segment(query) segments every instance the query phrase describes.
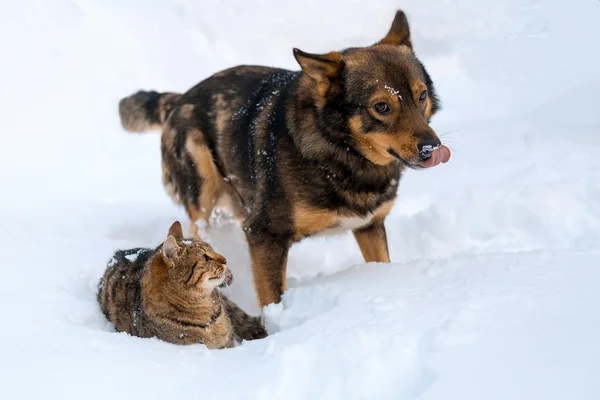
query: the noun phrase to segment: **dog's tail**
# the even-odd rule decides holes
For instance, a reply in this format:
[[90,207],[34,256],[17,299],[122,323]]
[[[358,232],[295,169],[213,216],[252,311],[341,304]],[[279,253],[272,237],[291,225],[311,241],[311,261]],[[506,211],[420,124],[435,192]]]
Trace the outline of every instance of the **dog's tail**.
[[177,93],[159,93],[155,91],[139,91],[131,95],[122,99],[119,103],[119,112],[122,125],[128,132],[143,132],[153,130],[160,130],[173,109],[180,99],[182,95]]

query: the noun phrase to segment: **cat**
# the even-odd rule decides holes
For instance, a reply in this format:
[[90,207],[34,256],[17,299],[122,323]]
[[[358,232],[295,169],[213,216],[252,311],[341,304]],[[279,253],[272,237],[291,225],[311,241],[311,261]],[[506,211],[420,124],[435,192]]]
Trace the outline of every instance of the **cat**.
[[181,224],[177,221],[170,227],[166,241],[154,249],[138,248],[117,251],[109,262],[108,267],[98,286],[97,299],[106,318],[113,323],[117,331],[144,338],[153,337],[175,344],[188,344],[201,343],[212,349],[235,347],[235,341],[259,339],[266,337],[267,333],[259,317],[249,316],[234,303],[221,294],[217,287],[231,284],[232,276],[223,256],[215,252],[209,244],[196,239],[184,239]]

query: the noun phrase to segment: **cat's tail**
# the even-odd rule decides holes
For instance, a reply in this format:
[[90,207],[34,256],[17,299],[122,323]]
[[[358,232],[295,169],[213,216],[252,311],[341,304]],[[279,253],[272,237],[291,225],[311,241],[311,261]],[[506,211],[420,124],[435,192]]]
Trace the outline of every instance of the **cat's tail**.
[[176,93],[159,93],[155,91],[139,91],[131,95],[122,99],[119,103],[119,112],[122,125],[128,132],[143,132],[153,130],[160,130],[181,97],[183,95]]
[[248,315],[234,303],[228,299],[223,295],[221,295],[233,328],[234,336],[239,340],[251,340],[264,338],[268,336],[268,334],[261,318]]

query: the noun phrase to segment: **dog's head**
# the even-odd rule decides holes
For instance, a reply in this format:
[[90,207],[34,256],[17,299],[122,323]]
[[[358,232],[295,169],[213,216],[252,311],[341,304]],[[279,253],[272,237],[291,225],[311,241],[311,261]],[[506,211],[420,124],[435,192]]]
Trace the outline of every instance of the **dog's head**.
[[402,162],[413,168],[427,167],[448,161],[450,154],[446,147],[441,145],[439,138],[429,125],[429,120],[440,107],[432,81],[424,66],[414,54],[408,22],[404,12],[398,11],[387,35],[377,43],[369,47],[348,49],[343,51],[324,54],[310,54],[294,48],[294,55],[304,72],[311,79],[304,78],[305,85],[310,88],[320,118],[338,122],[340,128],[350,137],[354,147],[366,158],[377,165],[387,165],[393,162]]

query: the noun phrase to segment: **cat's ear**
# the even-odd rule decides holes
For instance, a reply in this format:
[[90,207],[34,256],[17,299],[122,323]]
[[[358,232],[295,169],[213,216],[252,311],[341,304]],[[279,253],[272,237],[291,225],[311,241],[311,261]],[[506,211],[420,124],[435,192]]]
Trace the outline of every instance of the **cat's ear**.
[[176,239],[183,239],[183,232],[181,223],[179,221],[175,221],[171,226],[168,231],[168,235],[172,236]]
[[173,260],[177,255],[180,249],[180,248],[177,243],[177,240],[171,235],[170,234],[163,244],[162,248],[162,252],[165,258]]

